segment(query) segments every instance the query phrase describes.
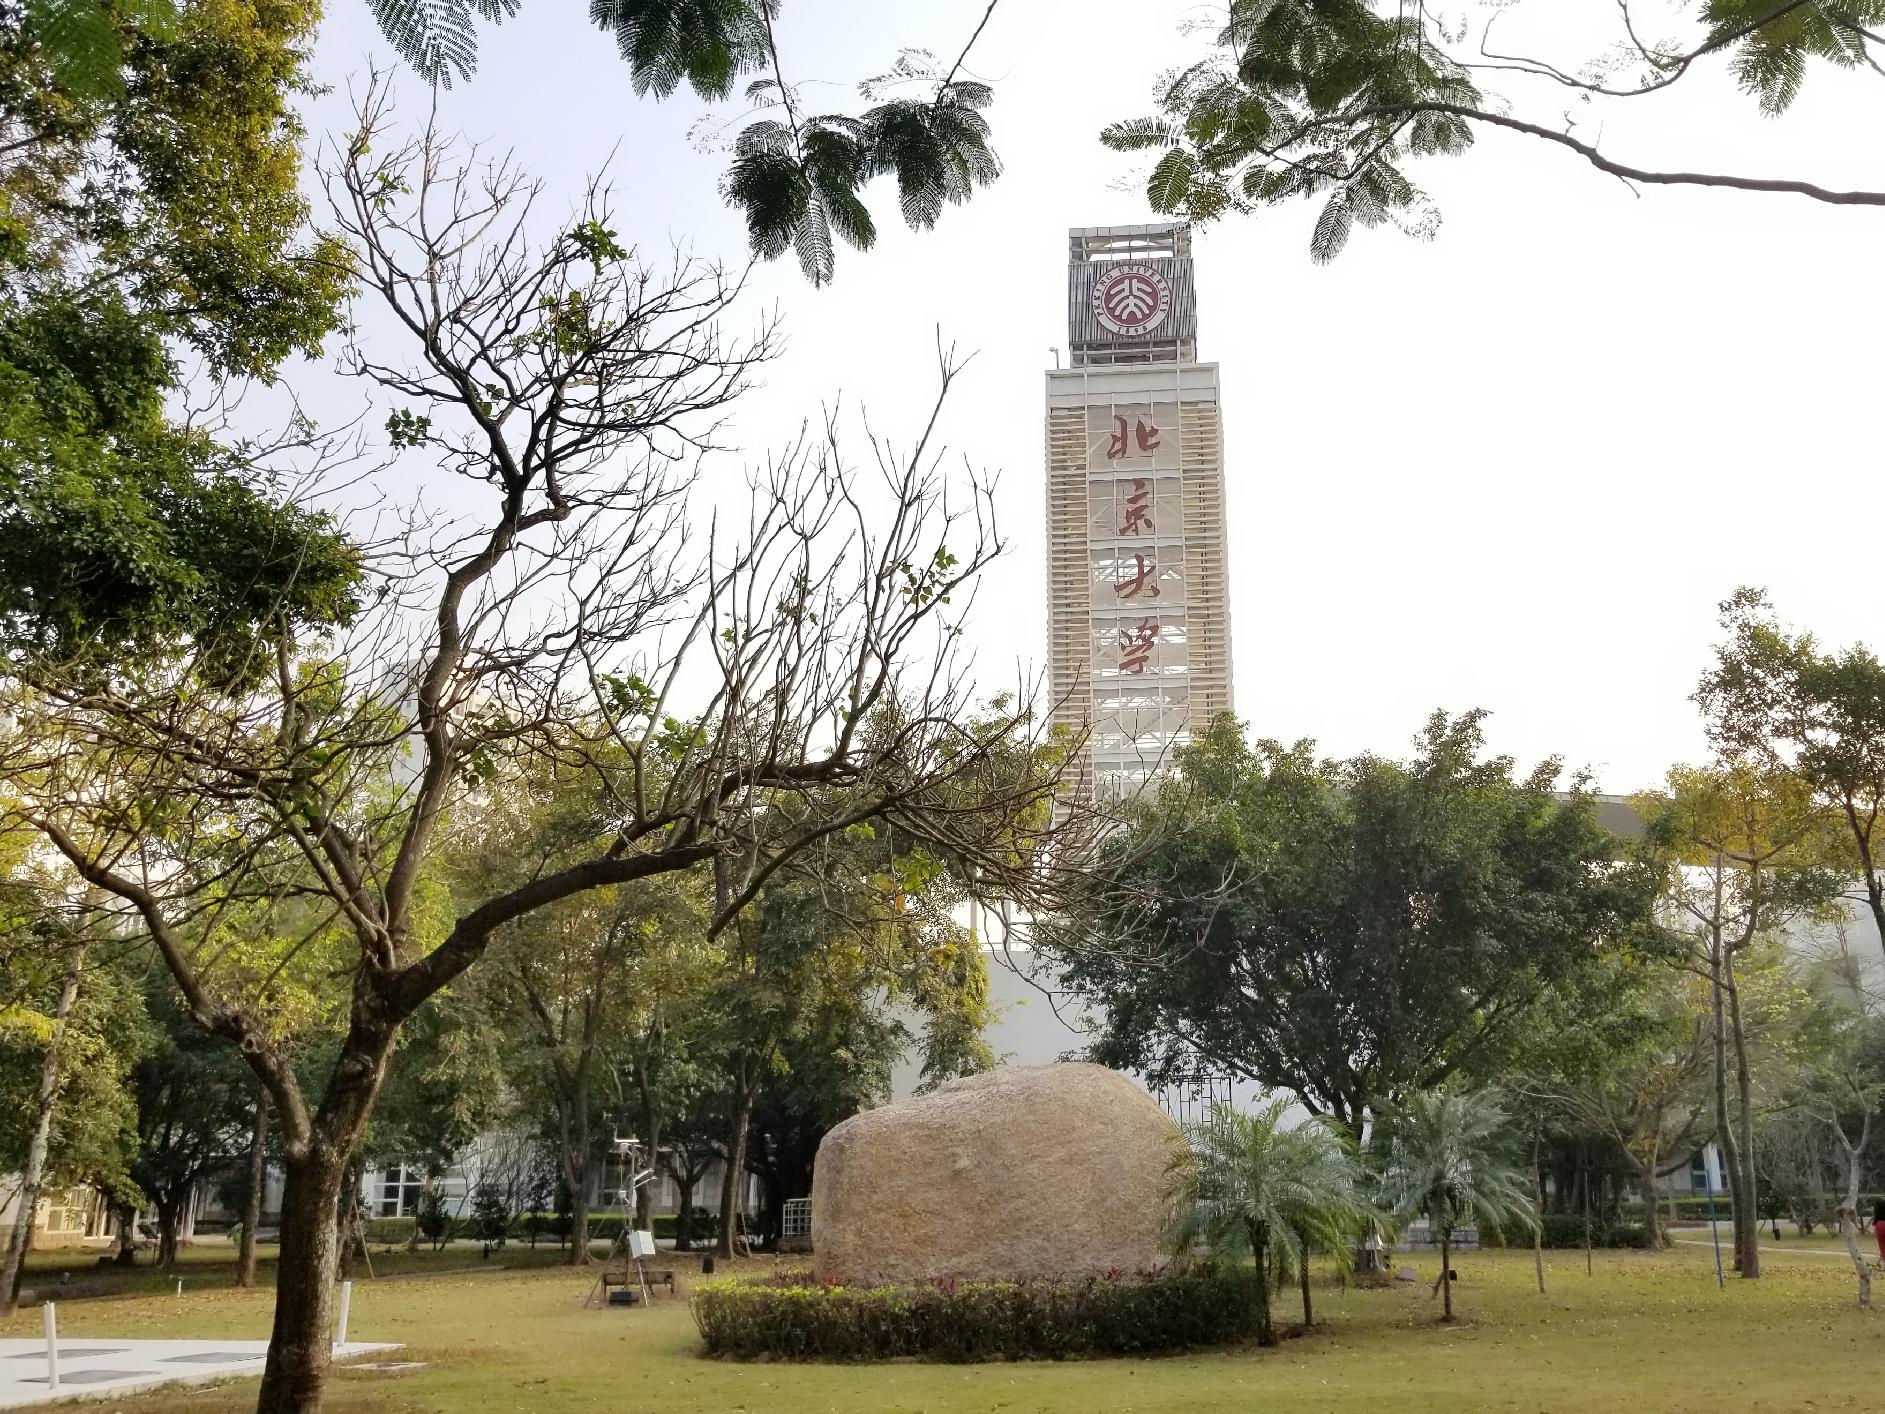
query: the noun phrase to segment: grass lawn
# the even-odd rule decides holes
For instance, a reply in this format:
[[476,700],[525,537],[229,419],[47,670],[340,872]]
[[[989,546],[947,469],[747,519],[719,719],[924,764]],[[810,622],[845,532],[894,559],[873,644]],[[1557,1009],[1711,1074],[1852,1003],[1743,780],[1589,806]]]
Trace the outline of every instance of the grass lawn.
[[[1716,1289],[1710,1251],[1682,1246],[1666,1254],[1598,1252],[1588,1278],[1579,1252],[1549,1254],[1550,1295],[1536,1295],[1529,1252],[1466,1254],[1457,1260],[1459,1325],[1439,1327],[1425,1284],[1382,1291],[1318,1289],[1319,1331],[1270,1351],[1246,1349],[1171,1359],[951,1367],[739,1365],[701,1360],[686,1304],[658,1299],[654,1310],[580,1309],[590,1277],[570,1270],[535,1268],[355,1283],[352,1338],[400,1341],[429,1368],[408,1374],[338,1373],[327,1406],[333,1414],[472,1414],[477,1411],[583,1414],[637,1410],[661,1414],[968,1414],[1097,1414],[1101,1411],[1556,1411],[1885,1410],[1885,1312],[1860,1315],[1850,1266],[1810,1255],[1773,1257],[1762,1280]],[[61,1308],[62,1337],[265,1336],[271,1295],[209,1286],[215,1268],[203,1260],[183,1296],[147,1295],[71,1303]],[[218,1414],[252,1407],[252,1381],[109,1401],[97,1407],[133,1414]],[[478,1264],[476,1249],[456,1249],[423,1266]],[[36,1334],[39,1313],[24,1312],[0,1334]],[[1435,1260],[1411,1259],[1429,1281]],[[1278,1311],[1300,1311],[1286,1292]]]

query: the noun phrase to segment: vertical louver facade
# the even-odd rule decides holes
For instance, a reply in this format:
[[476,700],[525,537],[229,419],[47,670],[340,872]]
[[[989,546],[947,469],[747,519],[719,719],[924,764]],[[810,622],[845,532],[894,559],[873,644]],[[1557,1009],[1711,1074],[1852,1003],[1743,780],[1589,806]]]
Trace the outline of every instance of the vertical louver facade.
[[1187,228],[1161,225],[1073,231],[1069,284],[1069,366],[1047,374],[1046,461],[1051,684],[1057,719],[1088,733],[1082,772],[1085,788],[1100,797],[1130,793],[1167,762],[1172,748],[1217,713],[1232,710],[1231,661],[1218,368],[1195,360],[1196,317]]

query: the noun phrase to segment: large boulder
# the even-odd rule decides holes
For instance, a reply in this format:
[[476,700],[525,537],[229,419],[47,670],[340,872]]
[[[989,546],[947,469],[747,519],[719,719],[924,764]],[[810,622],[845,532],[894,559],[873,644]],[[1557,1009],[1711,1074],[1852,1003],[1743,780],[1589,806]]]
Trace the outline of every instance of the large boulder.
[[1163,1262],[1161,1196],[1177,1128],[1143,1089],[1121,1074],[1089,1063],[1000,1069],[947,1083],[924,1097],[858,1114],[827,1133],[817,1154],[812,1195],[812,1238],[817,1276],[847,1283],[906,1283],[948,1278],[967,1280],[1074,1279],[1107,1269],[1142,1270]]

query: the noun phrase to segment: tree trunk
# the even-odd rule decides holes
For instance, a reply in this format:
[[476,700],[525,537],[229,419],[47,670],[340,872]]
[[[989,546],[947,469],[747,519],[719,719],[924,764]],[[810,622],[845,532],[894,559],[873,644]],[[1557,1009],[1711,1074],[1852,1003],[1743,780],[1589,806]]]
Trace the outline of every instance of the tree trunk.
[[1592,1230],[1589,1176],[1587,1164],[1581,1171],[1580,1176],[1582,1200],[1583,1238],[1583,1245],[1586,1264],[1587,1277],[1593,1275],[1592,1244]]
[[586,1265],[591,1261],[590,1244],[590,1196],[594,1178],[594,1159],[586,1144],[570,1159],[569,1179],[572,1191],[569,1265]]
[[265,1085],[259,1085],[251,1142],[245,1210],[236,1275],[236,1286],[249,1289],[255,1285],[257,1232],[262,1219],[266,1178],[266,1161],[269,1118],[269,1094]]
[[1657,1175],[1655,1171],[1656,1165],[1653,1161],[1649,1163],[1639,1163],[1639,1170],[1644,1192],[1644,1217],[1641,1247],[1649,1251],[1662,1251],[1664,1246],[1662,1229],[1660,1223],[1660,1207],[1654,1193],[1654,1186]]
[[[652,1230],[654,1194],[652,1180],[635,1191],[635,1227],[640,1230]],[[660,1128],[659,1119],[650,1105],[644,1115],[645,1154],[647,1166],[654,1169],[658,1151]]]
[[682,1251],[692,1250],[692,1219],[691,1214],[693,1203],[694,1181],[691,1177],[683,1179],[677,1172],[674,1176],[677,1188],[678,1206],[675,1229],[676,1249]]
[[347,1159],[342,1182],[335,1196],[335,1218],[339,1255],[338,1274],[343,1279],[351,1279],[355,1262],[365,1255],[365,1239],[361,1215],[361,1187],[364,1175],[364,1165],[358,1165],[351,1159]]
[[158,1233],[157,1266],[162,1270],[168,1271],[175,1267],[178,1250],[178,1229],[180,1218],[180,1206],[176,1189],[168,1189],[156,1198]]
[[594,1156],[590,1136],[587,1076],[569,1092],[565,1092],[563,1105],[559,1112],[562,1159],[565,1177],[571,1192],[571,1215],[569,1265],[586,1265],[591,1261],[589,1211],[594,1175]]
[[356,980],[352,1021],[312,1125],[300,1134],[288,1131],[274,1317],[256,1414],[319,1414],[331,1355],[335,1278],[339,1266],[343,1191],[356,1228],[359,1208],[359,1181],[354,1167],[355,1153],[385,1074],[399,1024],[382,996],[375,993],[364,978]]
[[120,1203],[115,1206],[116,1219],[118,1226],[118,1248],[114,1264],[124,1267],[135,1266],[136,1254],[138,1210],[128,1203]]
[[1743,1248],[1739,1269],[1744,1280],[1760,1277],[1758,1197],[1754,1157],[1752,1084],[1737,986],[1731,955],[1724,965],[1732,1043],[1735,1055],[1737,1103],[1739,1108],[1737,1141],[1741,1168],[1735,1188],[1737,1245]]
[[412,1214],[412,1223],[406,1245],[407,1254],[417,1254],[422,1237],[420,1218],[428,1211],[434,1183],[434,1177],[429,1163],[422,1177],[421,1188],[418,1203]]
[[1306,1235],[1299,1232],[1299,1273],[1300,1287],[1303,1309],[1303,1321],[1305,1329],[1313,1327],[1313,1317],[1309,1266],[1310,1246]]
[[320,1140],[311,1140],[307,1156],[287,1162],[281,1221],[280,1261],[273,1328],[257,1406],[258,1414],[318,1414],[331,1356],[334,1285],[340,1258],[339,1204],[351,1163]]
[[1885,877],[1874,864],[1868,832],[1862,831],[1853,817],[1849,815],[1858,839],[1868,908],[1873,918],[1882,949],[1885,949]]
[[1835,1120],[1835,1131],[1847,1161],[1847,1179],[1846,1190],[1837,1218],[1849,1257],[1853,1263],[1857,1277],[1859,1307],[1863,1310],[1871,1307],[1871,1281],[1869,1264],[1860,1247],[1863,1230],[1859,1204],[1862,1159],[1870,1133],[1871,1121],[1869,1115],[1864,1121],[1857,1143],[1851,1142]]
[[1255,1265],[1257,1310],[1257,1339],[1260,1346],[1275,1346],[1278,1342],[1272,1318],[1267,1257],[1267,1232],[1263,1224],[1251,1223],[1249,1227],[1249,1240]]
[[744,1184],[746,1153],[752,1100],[751,1089],[742,1079],[736,1081],[731,1107],[732,1113],[726,1151],[726,1165],[720,1201],[720,1229],[716,1251],[730,1260],[735,1254],[738,1221]]
[[1451,1228],[1442,1227],[1440,1235],[1441,1255],[1442,1262],[1443,1322],[1450,1323],[1455,1321],[1451,1296],[1452,1276],[1450,1264],[1450,1244]]
[[[1547,1293],[1542,1237],[1542,1219],[1533,1225],[1532,1236],[1537,1290],[1541,1296]],[[1534,1200],[1538,1213],[1542,1215],[1544,1208],[1544,1197],[1540,1164],[1541,1135],[1535,1130],[1534,1137],[1532,1172],[1534,1187]]]
[[1871,1280],[1869,1266],[1859,1244],[1861,1225],[1856,1211],[1842,1211],[1839,1216],[1840,1227],[1848,1255],[1853,1263],[1857,1277],[1858,1287],[1858,1304],[1861,1309],[1869,1309],[1871,1305]]
[[1728,1046],[1721,954],[1722,942],[1717,929],[1709,956],[1713,1054],[1713,1092],[1716,1127],[1716,1143],[1725,1177],[1730,1186],[1731,1218],[1735,1226],[1734,1245],[1734,1267],[1738,1272],[1742,1266],[1744,1224],[1741,1205],[1746,1186],[1740,1170],[1738,1148],[1729,1120],[1726,1059]]
[[10,1316],[16,1311],[26,1255],[31,1245],[33,1222],[40,1193],[49,1146],[51,1123],[59,1092],[63,1042],[68,1019],[78,999],[83,966],[88,946],[88,936],[82,936],[70,951],[46,1052],[42,1060],[36,1100],[35,1125],[29,1143],[18,1196],[19,1205],[0,1271],[0,1316]]

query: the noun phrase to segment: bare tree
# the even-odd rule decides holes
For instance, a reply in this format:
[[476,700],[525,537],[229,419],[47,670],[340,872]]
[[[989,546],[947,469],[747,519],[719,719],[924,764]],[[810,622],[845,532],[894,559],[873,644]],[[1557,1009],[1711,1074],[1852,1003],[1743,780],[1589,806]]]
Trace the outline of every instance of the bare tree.
[[[751,511],[737,536],[692,495],[692,469],[713,446],[717,417],[773,349],[769,325],[739,343],[720,332],[740,284],[681,257],[653,270],[615,242],[606,189],[593,184],[572,219],[554,223],[508,161],[483,161],[435,135],[399,142],[380,89],[366,93],[359,133],[334,159],[329,195],[366,301],[345,366],[394,403],[387,428],[406,465],[424,461],[451,516],[425,512],[415,491],[396,533],[373,538],[363,555],[367,605],[329,641],[297,641],[284,625],[251,675],[205,674],[189,652],[164,668],[101,680],[42,672],[12,695],[3,749],[18,815],[147,931],[199,1025],[237,1045],[272,1097],[285,1165],[280,1282],[258,1409],[273,1414],[318,1410],[328,1370],[339,1206],[402,1024],[480,960],[503,924],[595,888],[709,864],[717,882],[707,927],[717,934],[795,853],[836,830],[879,819],[957,860],[982,888],[1028,907],[1051,903],[1055,861],[1078,853],[1073,816],[1051,812],[1063,750],[1024,696],[978,712],[958,633],[976,575],[1000,549],[989,483],[971,475],[959,496],[943,471],[935,417],[907,449],[872,437],[871,476],[849,465],[830,421],[750,477]],[[287,897],[315,907],[343,935],[348,997],[334,1064],[320,1091],[306,1089],[263,1019],[270,979],[235,987],[201,924],[234,905]],[[597,807],[588,848],[521,881],[440,904],[436,859],[484,783],[548,758],[588,779]],[[312,472],[307,495],[339,492],[349,467],[332,461]],[[785,807],[813,790],[845,807],[813,814]]]

